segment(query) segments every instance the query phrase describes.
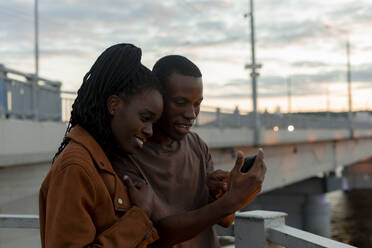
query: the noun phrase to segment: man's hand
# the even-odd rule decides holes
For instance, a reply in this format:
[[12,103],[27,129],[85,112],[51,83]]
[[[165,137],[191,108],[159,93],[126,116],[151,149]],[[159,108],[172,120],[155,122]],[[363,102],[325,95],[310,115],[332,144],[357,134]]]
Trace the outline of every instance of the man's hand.
[[138,207],[144,211],[149,218],[151,218],[153,213],[154,192],[150,186],[144,182],[139,182],[133,183],[131,179],[127,176],[124,176],[124,181],[127,187],[129,195],[130,201],[131,199],[132,204]]
[[208,175],[207,181],[207,185],[211,193],[213,194],[216,199],[220,198],[227,190],[228,186],[228,182],[230,174],[229,172],[221,170],[217,170]]
[[228,189],[224,196],[226,196],[228,200],[231,204],[232,212],[239,210],[244,207],[250,202],[251,202],[261,189],[264,178],[266,171],[266,166],[264,160],[264,154],[261,148],[258,151],[257,156],[254,163],[252,168],[246,173],[242,173],[241,169],[244,163],[244,154],[239,150],[237,154],[237,159],[235,165],[230,174],[230,177],[228,185]]

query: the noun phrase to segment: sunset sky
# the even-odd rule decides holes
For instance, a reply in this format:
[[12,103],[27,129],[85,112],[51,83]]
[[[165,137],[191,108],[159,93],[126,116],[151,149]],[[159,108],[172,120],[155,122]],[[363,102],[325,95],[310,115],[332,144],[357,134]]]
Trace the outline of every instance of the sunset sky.
[[[249,19],[243,17],[249,10],[249,0],[143,0],[39,0],[40,30],[40,76],[62,81],[64,90],[78,90],[83,77],[100,53],[109,46],[121,42],[133,43],[143,49],[143,64],[151,68],[157,59],[168,54],[180,54],[189,58],[199,66],[203,74],[205,105],[233,108],[237,104],[241,110],[251,110],[251,85],[248,71],[243,66],[250,61],[250,40]],[[287,112],[287,81],[290,77],[292,88],[292,111],[327,110],[327,104],[334,111],[347,110],[346,57],[346,40],[350,39],[353,98],[353,109],[372,109],[372,0],[339,0],[335,1],[313,0],[255,0],[256,52],[257,62],[263,64],[258,81],[259,109],[273,111],[279,106],[283,112]],[[33,0],[0,0],[0,63],[10,68],[30,73],[34,72]]]

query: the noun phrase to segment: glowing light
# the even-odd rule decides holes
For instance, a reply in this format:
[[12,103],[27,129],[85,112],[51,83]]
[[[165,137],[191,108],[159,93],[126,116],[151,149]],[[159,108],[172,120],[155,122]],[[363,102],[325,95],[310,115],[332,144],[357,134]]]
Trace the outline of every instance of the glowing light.
[[279,127],[278,126],[274,126],[273,129],[274,132],[278,132],[279,131]]
[[294,127],[293,125],[289,125],[288,128],[288,129],[289,132],[293,132],[295,128]]

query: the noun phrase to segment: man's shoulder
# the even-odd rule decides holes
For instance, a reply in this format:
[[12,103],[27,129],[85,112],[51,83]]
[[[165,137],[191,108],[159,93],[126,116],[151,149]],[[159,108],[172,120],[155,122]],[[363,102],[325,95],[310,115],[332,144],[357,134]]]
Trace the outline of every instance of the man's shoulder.
[[185,137],[187,143],[192,146],[194,147],[201,148],[203,150],[208,149],[208,147],[205,141],[195,132],[190,131]]

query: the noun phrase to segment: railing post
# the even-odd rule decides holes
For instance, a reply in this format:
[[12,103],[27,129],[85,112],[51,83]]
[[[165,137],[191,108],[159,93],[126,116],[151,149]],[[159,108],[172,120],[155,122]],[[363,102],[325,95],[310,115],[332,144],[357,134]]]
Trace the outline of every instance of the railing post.
[[31,112],[32,118],[32,119],[36,120],[39,118],[38,103],[38,82],[39,78],[34,74],[29,74],[29,75],[25,77],[29,84],[30,82],[31,86],[31,108],[32,114]]
[[61,82],[57,82],[60,83],[57,86],[57,100],[58,98],[57,103],[57,110],[56,110],[58,114],[57,119],[57,121],[62,121],[62,100],[61,93],[62,95],[61,88],[62,84]]
[[262,211],[258,210],[257,211],[241,212],[236,214],[234,230],[235,234],[235,244],[236,248],[250,247],[251,248],[267,248],[282,247],[266,241],[266,232],[267,228],[272,227],[276,227],[281,226],[285,224],[285,218],[288,214],[281,212]]
[[33,111],[33,118],[38,121],[39,115],[38,96],[38,77],[35,75],[32,82],[32,93]]
[[4,65],[0,64],[0,117],[4,117],[7,113],[7,94],[5,82],[6,73],[4,69],[5,69]]
[[221,118],[221,110],[218,106],[216,109],[216,122],[218,127],[220,128],[222,127]]

